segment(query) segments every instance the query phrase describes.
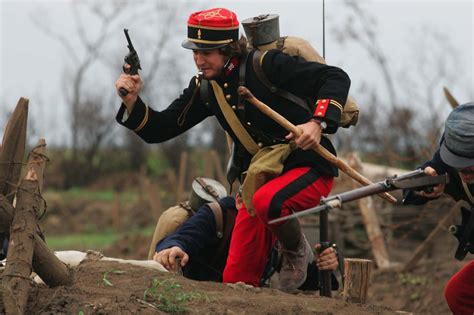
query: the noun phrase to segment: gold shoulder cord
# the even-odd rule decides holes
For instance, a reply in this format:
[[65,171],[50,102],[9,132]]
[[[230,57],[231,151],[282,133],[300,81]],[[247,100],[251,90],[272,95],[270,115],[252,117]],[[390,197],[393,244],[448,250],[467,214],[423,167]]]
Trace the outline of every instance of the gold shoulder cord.
[[240,141],[247,151],[253,155],[255,155],[260,148],[259,147],[243,126],[233,110],[226,100],[223,92],[219,85],[213,80],[210,80],[211,84],[219,106],[226,120]]

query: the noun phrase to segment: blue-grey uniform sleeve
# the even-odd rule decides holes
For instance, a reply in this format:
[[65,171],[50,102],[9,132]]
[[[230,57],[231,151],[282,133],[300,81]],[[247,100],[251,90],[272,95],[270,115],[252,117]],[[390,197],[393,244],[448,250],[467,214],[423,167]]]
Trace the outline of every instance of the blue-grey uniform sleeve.
[[[425,204],[430,201],[438,198],[427,198],[420,195],[415,191],[411,189],[403,189],[403,204],[406,205],[410,204],[413,205],[421,205]],[[448,172],[447,165],[442,162],[439,151],[438,149],[434,154],[431,160],[427,161],[418,167],[422,169],[427,167],[431,167],[436,170],[439,175],[445,174]]]
[[[191,257],[199,253],[209,243],[211,239],[216,237],[216,224],[213,212],[210,209],[208,205],[204,205],[189,219],[182,224],[175,232],[167,236],[156,245],[156,252],[175,246],[179,247]],[[231,197],[224,197],[219,202],[223,215],[223,222],[226,222],[226,217],[227,213],[226,209],[235,207],[235,199]]]
[[209,108],[203,104],[198,91],[197,89],[194,98],[193,97],[196,87],[196,79],[192,78],[188,86],[179,97],[172,102],[164,111],[156,111],[143,102],[140,97],[135,104],[133,111],[124,116],[126,109],[125,105],[122,103],[116,117],[116,121],[120,124],[132,130],[147,143],[158,143],[166,141],[175,137],[201,122],[207,117],[213,115]]

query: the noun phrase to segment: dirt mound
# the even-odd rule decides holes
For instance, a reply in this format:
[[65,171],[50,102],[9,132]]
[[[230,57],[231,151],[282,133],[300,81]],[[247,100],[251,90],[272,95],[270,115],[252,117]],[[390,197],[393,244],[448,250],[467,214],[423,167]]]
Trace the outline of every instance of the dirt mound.
[[456,261],[451,257],[447,255],[445,260],[426,260],[409,273],[402,273],[394,271],[384,272],[377,271],[373,275],[369,292],[368,302],[374,304],[381,305],[385,305],[394,309],[402,310],[410,312],[428,314],[451,314],[444,297],[444,287],[450,277],[464,265],[466,261],[462,262]]
[[[245,286],[193,281],[174,274],[161,273],[151,269],[113,262],[85,261],[74,269],[74,284],[70,287],[49,288],[43,285],[37,285],[30,294],[27,314],[145,314],[168,313],[213,314],[369,314],[395,314],[390,309],[380,306],[349,304],[339,299],[322,298],[314,294],[289,295],[272,289],[262,289]],[[3,310],[3,305],[0,300],[0,314]]]

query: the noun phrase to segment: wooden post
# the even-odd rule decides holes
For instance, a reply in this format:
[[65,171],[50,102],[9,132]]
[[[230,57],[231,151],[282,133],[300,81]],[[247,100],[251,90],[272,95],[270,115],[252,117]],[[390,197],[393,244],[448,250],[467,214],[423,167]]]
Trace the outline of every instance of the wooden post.
[[207,151],[205,154],[204,167],[204,172],[203,170],[204,177],[209,177],[214,178],[215,170],[214,168],[215,164],[213,160],[212,159],[211,151]]
[[356,303],[366,303],[367,294],[373,262],[371,260],[361,259],[351,259],[347,258],[349,259],[344,259],[344,268],[345,268],[343,296],[344,300],[349,302]]
[[[39,236],[38,234],[35,234],[34,250],[32,263],[33,269],[48,286],[53,287],[61,285],[68,285],[72,283],[72,279],[68,267],[55,256],[54,252],[49,249],[43,240]],[[0,200],[0,233],[6,232],[9,228],[12,221],[14,209],[12,205],[5,200]]]
[[177,190],[176,192],[177,182],[177,177],[176,172],[172,169],[168,169],[166,173],[167,183],[168,186],[171,192],[172,191],[175,195],[175,202],[176,200],[176,196]]
[[431,246],[436,238],[442,232],[447,230],[452,219],[459,209],[460,201],[454,205],[444,217],[439,221],[437,225],[424,241],[424,242],[417,247],[414,253],[411,258],[407,261],[403,267],[402,271],[408,271],[412,270],[428,250]]
[[43,201],[40,194],[40,186],[44,168],[46,160],[43,157],[45,142],[41,139],[38,144],[32,151],[28,160],[28,171],[21,183],[17,193],[17,204],[10,229],[10,236],[9,247],[7,255],[7,262],[4,273],[4,277],[2,284],[4,288],[3,299],[5,306],[5,310],[7,314],[25,314],[30,286],[30,276],[32,269],[32,263],[37,222],[37,211]]
[[[148,193],[149,197],[149,203],[151,210],[155,216],[155,220],[158,221],[164,211],[159,193],[158,187],[148,178],[147,179],[146,185],[144,188],[147,193]],[[155,235],[157,235],[157,230],[158,226],[156,226],[149,249],[148,254],[148,260],[152,260],[155,252],[155,248],[156,242]]]
[[13,216],[14,210],[14,209],[10,202],[8,202],[6,198],[2,195],[0,195],[0,234],[8,234],[11,224]]
[[15,195],[11,192],[15,191],[20,177],[25,150],[28,107],[28,99],[21,97],[14,111],[6,126],[1,148],[0,153],[0,194],[6,197],[11,204]]
[[460,105],[459,104],[459,103],[450,92],[447,87],[443,87],[443,90],[446,98],[453,109]]
[[184,187],[186,178],[187,169],[188,155],[186,151],[181,152],[180,163],[178,174],[178,178],[176,190],[176,203],[182,202],[183,196],[185,189]]
[[[44,241],[40,238],[38,234],[35,234],[34,250],[32,263],[33,269],[48,286],[53,287],[61,285],[68,285],[72,283],[72,279],[67,266],[59,260],[51,250],[47,246]],[[8,231],[12,221],[14,209],[12,205],[5,200],[0,199],[0,234]]]
[[[376,264],[381,269],[390,267],[390,261],[387,249],[386,248],[383,235],[374,205],[373,199],[370,195],[369,197],[361,198],[358,202],[364,225],[369,239]],[[362,168],[360,161],[356,155],[354,153],[349,159],[349,165],[358,171]],[[355,189],[358,186],[354,185]]]
[[67,286],[72,284],[72,277],[69,269],[66,264],[57,258],[52,250],[49,249],[44,241],[40,238],[38,234],[35,234],[35,238],[33,258],[32,262],[35,273],[50,287],[63,286]]
[[227,181],[225,172],[223,169],[220,156],[218,155],[217,151],[213,150],[212,149],[210,153],[212,158],[213,163],[215,166],[215,171],[216,177],[215,179],[219,181],[221,184],[225,184]]

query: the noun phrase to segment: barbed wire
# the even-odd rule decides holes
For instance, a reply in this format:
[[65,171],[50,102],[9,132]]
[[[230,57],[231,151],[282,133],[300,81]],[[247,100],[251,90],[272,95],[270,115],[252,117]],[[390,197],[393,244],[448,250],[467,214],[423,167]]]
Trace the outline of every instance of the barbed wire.
[[14,184],[8,181],[5,181],[5,183],[11,186],[16,188],[16,190],[14,190],[8,194],[4,196],[5,195],[0,195],[0,201],[3,200],[8,200],[8,197],[10,197],[15,194],[20,190],[26,193],[28,193],[40,198],[43,203],[43,211],[40,215],[36,214],[37,215],[37,219],[40,220],[44,217],[47,211],[47,203],[43,196],[40,193],[32,192],[28,190],[21,188],[19,184]]

